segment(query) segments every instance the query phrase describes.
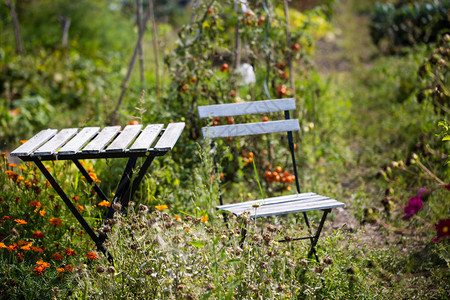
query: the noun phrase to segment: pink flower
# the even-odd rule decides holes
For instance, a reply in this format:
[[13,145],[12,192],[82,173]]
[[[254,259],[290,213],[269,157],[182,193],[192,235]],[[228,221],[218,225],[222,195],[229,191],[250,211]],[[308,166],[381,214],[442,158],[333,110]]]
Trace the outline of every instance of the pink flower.
[[404,207],[404,213],[406,214],[403,218],[403,220],[407,221],[408,220],[419,211],[422,209],[423,205],[421,197],[422,195],[426,190],[426,188],[422,188],[418,191],[417,195],[409,199],[409,201],[408,205]]
[[438,243],[436,242],[438,242],[442,240],[443,238],[448,237],[450,236],[450,219],[440,219],[436,225],[435,223],[435,227],[437,231],[438,236],[431,241]]

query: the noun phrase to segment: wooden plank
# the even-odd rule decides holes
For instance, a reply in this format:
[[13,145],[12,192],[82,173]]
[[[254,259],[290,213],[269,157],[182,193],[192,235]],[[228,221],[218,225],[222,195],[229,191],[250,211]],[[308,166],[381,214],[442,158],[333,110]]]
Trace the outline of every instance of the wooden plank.
[[74,137],[60,149],[57,153],[58,155],[73,154],[77,152],[87,143],[99,132],[100,128],[101,127],[88,127],[84,128]]
[[249,102],[237,103],[225,104],[202,106],[198,107],[199,118],[207,118],[242,115],[261,113],[267,113],[279,111],[291,110],[295,109],[295,98],[285,98],[287,99],[282,99],[266,100]]
[[33,155],[47,155],[52,154],[58,150],[60,148],[74,136],[78,132],[78,128],[70,128],[66,129],[63,129],[59,132],[49,141],[41,147],[34,152]]
[[33,151],[41,146],[56,134],[57,130],[55,129],[47,129],[41,131],[28,140],[27,142],[23,144],[12,152],[11,152],[10,156],[27,156],[33,152]]
[[167,127],[165,131],[162,136],[157,143],[154,148],[158,151],[168,151],[172,149],[173,149],[185,126],[185,122],[180,122],[178,123],[170,123]]
[[148,125],[141,133],[130,148],[130,151],[146,151],[151,148],[150,147],[161,131],[164,125],[162,124],[151,124],[153,125]]
[[122,126],[112,126],[108,127],[105,127],[82,151],[82,152],[91,153],[98,153],[110,142],[117,134],[120,130]]
[[298,194],[288,195],[270,198],[254,200],[250,201],[235,203],[222,205],[217,207],[217,209],[225,209],[239,207],[252,207],[253,204],[268,205],[274,205],[282,203],[294,202],[299,201],[307,201],[319,199],[324,198],[324,197],[329,199],[329,197],[318,195],[314,193],[304,193]]
[[264,122],[251,123],[241,124],[227,125],[207,127],[202,127],[203,138],[217,138],[230,137],[252,135],[271,133],[279,132],[294,131],[300,131],[299,123],[297,119],[292,119],[288,120],[284,120]]
[[117,137],[108,147],[105,151],[110,152],[124,152],[126,149],[131,143],[139,133],[142,127],[142,125],[127,125]]
[[343,207],[346,205],[340,202],[333,199],[327,199],[325,200],[315,201],[303,203],[304,202],[296,202],[283,205],[266,206],[262,206],[256,209],[243,208],[231,209],[229,211],[237,215],[239,215],[246,211],[250,211],[251,217],[262,217],[276,215],[280,215],[294,213],[309,211],[326,209],[339,207]]

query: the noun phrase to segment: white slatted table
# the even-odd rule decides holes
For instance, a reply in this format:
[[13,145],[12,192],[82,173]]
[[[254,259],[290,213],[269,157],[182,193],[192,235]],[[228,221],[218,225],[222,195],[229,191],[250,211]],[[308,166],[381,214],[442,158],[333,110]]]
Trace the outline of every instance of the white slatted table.
[[[105,235],[97,235],[89,225],[54,178],[45,167],[41,161],[72,160],[88,182],[89,182],[102,200],[110,201],[105,194],[91,177],[88,172],[82,165],[79,160],[84,159],[129,158],[114,197],[111,203],[121,203],[125,208],[135,192],[155,157],[164,155],[173,149],[185,126],[185,123],[171,123],[164,129],[164,124],[151,124],[142,129],[143,125],[128,125],[122,131],[120,126],[105,127],[101,132],[99,127],[73,128],[59,130],[53,129],[47,129],[40,132],[12,152],[10,156],[16,156],[25,161],[33,161],[48,180],[67,206],[102,252],[111,260],[113,259],[104,246]],[[144,157],[145,159],[138,173],[133,176],[133,170],[139,157]],[[105,220],[112,217],[114,213],[113,205],[111,205],[106,215]]]

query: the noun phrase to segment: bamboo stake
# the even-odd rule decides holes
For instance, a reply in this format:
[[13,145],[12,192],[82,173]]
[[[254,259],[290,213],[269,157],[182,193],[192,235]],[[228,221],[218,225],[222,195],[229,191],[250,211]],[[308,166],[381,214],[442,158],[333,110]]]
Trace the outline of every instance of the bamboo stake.
[[135,46],[133,54],[130,60],[127,73],[122,84],[122,88],[118,101],[114,110],[112,113],[111,118],[109,124],[112,125],[116,124],[117,120],[118,112],[120,110],[125,92],[128,86],[128,82],[131,76],[132,71],[133,69],[137,54],[139,46],[142,40],[143,36],[145,32],[147,22],[150,17],[150,10],[147,10],[146,14],[144,18],[143,27],[142,33],[138,36],[138,39]]
[[[144,57],[143,54],[143,45],[142,40],[139,44],[138,51],[139,58],[140,74],[140,81],[141,89],[144,89],[145,81]],[[142,1],[140,0],[136,0],[137,10],[137,23],[139,34],[140,35],[144,34],[143,33],[143,25],[142,21],[143,12]]]
[[155,66],[156,84],[156,88],[158,100],[161,96],[160,86],[159,69],[159,60],[158,49],[157,32],[156,23],[154,13],[154,0],[149,0],[149,8],[150,16],[152,24],[153,36],[153,44],[155,60]]
[[12,19],[16,43],[16,50],[18,55],[20,55],[24,52],[22,40],[21,36],[19,20],[14,7],[10,0],[5,0],[5,4],[8,8],[10,11]]

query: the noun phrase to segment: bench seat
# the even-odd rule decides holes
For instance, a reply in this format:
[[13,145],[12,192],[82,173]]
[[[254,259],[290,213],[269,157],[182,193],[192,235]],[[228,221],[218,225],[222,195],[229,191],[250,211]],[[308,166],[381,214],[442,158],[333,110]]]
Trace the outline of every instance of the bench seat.
[[326,196],[322,196],[314,193],[301,193],[299,194],[287,195],[278,197],[263,199],[231,204],[217,206],[217,210],[225,210],[238,216],[246,211],[250,212],[250,217],[255,218],[279,215],[303,212],[317,210],[330,209],[338,207],[344,207],[346,204],[330,198]]

